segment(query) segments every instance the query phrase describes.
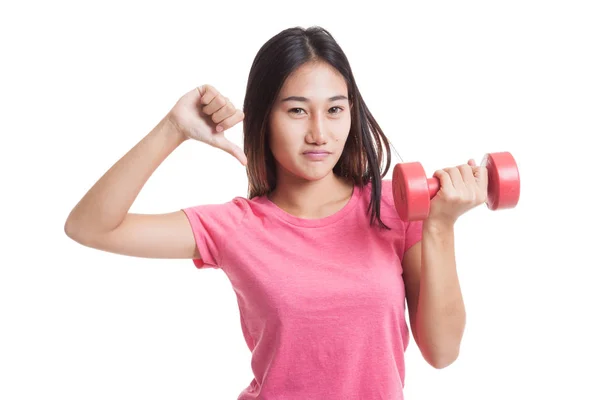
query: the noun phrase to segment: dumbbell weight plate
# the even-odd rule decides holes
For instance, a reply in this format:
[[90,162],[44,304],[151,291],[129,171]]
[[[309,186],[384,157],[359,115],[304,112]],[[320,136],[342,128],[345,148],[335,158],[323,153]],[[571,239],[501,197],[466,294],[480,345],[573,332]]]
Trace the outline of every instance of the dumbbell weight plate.
[[416,220],[425,220],[429,214],[430,202],[431,197],[426,174],[421,164],[417,162],[412,163],[399,163],[394,167],[392,180],[393,186],[393,195],[396,210],[403,221]]
[[486,202],[487,207],[492,210],[511,208],[516,206],[520,197],[520,176],[516,162],[512,155],[508,152],[499,152],[497,153],[489,153],[484,156],[481,165],[486,167],[488,172],[488,196]]

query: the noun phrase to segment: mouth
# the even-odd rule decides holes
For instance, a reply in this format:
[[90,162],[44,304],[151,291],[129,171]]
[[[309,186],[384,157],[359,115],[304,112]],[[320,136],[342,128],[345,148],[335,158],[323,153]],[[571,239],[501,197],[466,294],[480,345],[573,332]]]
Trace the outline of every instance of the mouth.
[[303,153],[302,153],[304,157],[312,161],[318,161],[326,159],[331,153],[326,151],[307,151]]

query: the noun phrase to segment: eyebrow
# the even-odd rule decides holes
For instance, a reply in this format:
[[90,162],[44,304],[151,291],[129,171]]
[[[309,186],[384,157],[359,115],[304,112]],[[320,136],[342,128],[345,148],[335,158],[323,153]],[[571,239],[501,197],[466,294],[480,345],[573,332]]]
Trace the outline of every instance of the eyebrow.
[[[308,98],[300,96],[290,96],[281,100],[281,102],[292,101],[308,102],[309,100]],[[327,100],[331,101],[342,100],[347,100],[349,99],[345,96],[341,95],[336,96],[331,97]]]

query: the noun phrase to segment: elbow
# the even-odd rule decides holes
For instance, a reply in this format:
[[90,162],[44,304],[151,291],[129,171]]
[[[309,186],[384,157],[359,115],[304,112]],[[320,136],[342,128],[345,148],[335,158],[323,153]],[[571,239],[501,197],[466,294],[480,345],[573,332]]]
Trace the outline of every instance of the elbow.
[[73,230],[71,225],[69,221],[70,220],[67,220],[64,225],[63,229],[65,234],[69,237],[73,236],[72,235]]
[[450,366],[451,365],[456,361],[458,357],[458,353],[454,354],[450,354],[436,357],[429,360],[428,359],[428,363],[434,368],[437,369],[443,369]]
[[425,331],[421,330],[417,336],[417,344],[425,361],[431,366],[436,369],[444,369],[455,363],[460,354],[462,338],[464,330],[464,318],[460,325],[453,324],[452,329],[446,328],[442,330],[430,331]]
[[458,359],[459,353],[459,348],[453,349],[448,349],[444,351],[440,351],[428,354],[422,354],[429,365],[436,369],[443,369],[448,367],[454,363]]
[[74,217],[73,215],[73,211],[71,211],[67,217],[64,223],[63,229],[65,234],[70,238],[73,239],[74,235],[75,235],[77,230]]
[[86,231],[79,225],[68,219],[65,223],[63,229],[66,236],[70,239],[80,244],[86,243],[88,235],[86,235]]
[[78,231],[80,231],[70,219],[67,219],[64,225],[63,229],[66,236],[73,240],[77,241]]
[[74,229],[71,222],[67,219],[67,220],[64,225],[63,229],[66,236],[72,239],[74,235]]
[[460,343],[456,344],[452,344],[448,343],[444,345],[440,344],[436,345],[431,343],[426,344],[422,342],[419,348],[424,360],[431,366],[436,369],[443,369],[448,367],[454,363],[458,359],[460,351]]

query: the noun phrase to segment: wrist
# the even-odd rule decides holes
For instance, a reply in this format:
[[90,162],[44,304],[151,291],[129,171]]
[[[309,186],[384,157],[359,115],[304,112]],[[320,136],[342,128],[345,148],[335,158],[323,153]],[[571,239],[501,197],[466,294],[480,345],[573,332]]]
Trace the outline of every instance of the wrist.
[[456,220],[437,218],[433,219],[429,218],[423,221],[423,230],[434,233],[438,234],[453,233]]
[[177,123],[174,122],[170,114],[167,114],[163,120],[162,124],[166,132],[170,135],[177,141],[181,143],[185,142],[189,138]]

